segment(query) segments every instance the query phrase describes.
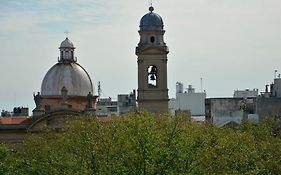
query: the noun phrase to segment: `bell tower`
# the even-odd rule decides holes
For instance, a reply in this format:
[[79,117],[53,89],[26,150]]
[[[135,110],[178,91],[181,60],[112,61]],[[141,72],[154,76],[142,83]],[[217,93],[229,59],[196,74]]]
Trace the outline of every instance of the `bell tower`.
[[160,15],[153,12],[154,8],[151,6],[149,9],[150,12],[146,14],[141,18],[140,25],[140,30],[138,31],[140,36],[140,40],[136,49],[137,60],[138,66],[138,97],[137,97],[139,109],[144,109],[153,112],[168,112],[168,100],[169,102],[167,83],[167,54],[170,52],[164,41],[164,33],[165,33],[163,21]]

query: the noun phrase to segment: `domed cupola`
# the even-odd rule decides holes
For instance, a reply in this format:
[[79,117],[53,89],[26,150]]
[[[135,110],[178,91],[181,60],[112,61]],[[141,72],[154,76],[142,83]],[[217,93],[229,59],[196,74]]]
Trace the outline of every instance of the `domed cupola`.
[[154,10],[155,9],[151,6],[149,9],[150,12],[146,14],[141,18],[140,23],[140,30],[163,30],[164,24],[162,19],[161,16],[156,13],[153,12]]
[[74,50],[75,48],[73,44],[68,38],[67,36],[66,39],[63,41],[62,42],[59,48],[60,50],[60,55],[59,62],[76,62],[76,59],[74,57]]
[[164,37],[163,36],[165,32],[164,28],[164,24],[162,19],[161,16],[156,13],[152,12],[154,11],[154,8],[152,6],[148,8],[150,12],[146,14],[141,18],[139,27],[140,27],[139,33],[140,35],[140,41],[136,50],[136,53],[140,52],[143,50],[144,50],[149,47],[158,47],[158,49],[164,49],[164,50],[168,49],[164,41]]
[[94,94],[92,82],[90,77],[87,72],[80,64],[76,63],[77,61],[74,55],[74,50],[75,48],[72,42],[67,38],[61,43],[60,48],[60,58],[58,59],[58,63],[51,67],[45,76],[42,82],[41,89],[41,95],[46,96],[61,96],[61,90],[64,86],[68,91],[68,95],[73,96],[87,96],[88,93]]
[[66,39],[63,41],[62,42],[60,46],[60,49],[65,48],[70,48],[75,49],[74,45],[73,44],[68,38],[67,36]]

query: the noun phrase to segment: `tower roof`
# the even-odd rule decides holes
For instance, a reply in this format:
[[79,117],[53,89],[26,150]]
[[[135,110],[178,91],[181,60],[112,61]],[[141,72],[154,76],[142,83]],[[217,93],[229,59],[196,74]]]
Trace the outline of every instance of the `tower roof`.
[[74,49],[75,48],[73,44],[68,38],[67,36],[65,40],[61,42],[60,49],[63,48],[69,48]]
[[141,18],[140,22],[140,26],[139,26],[141,30],[144,29],[144,30],[147,29],[153,29],[160,30],[158,29],[162,30],[164,26],[163,20],[162,20],[161,16],[156,13],[152,12],[154,11],[154,8],[151,6],[149,9],[150,12],[146,14]]

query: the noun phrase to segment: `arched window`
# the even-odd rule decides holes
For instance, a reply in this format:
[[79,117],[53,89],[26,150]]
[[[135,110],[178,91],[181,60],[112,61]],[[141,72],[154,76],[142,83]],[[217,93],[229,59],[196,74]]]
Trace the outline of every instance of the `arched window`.
[[157,67],[154,65],[152,65],[148,67],[148,87],[151,88],[156,88],[157,86]]

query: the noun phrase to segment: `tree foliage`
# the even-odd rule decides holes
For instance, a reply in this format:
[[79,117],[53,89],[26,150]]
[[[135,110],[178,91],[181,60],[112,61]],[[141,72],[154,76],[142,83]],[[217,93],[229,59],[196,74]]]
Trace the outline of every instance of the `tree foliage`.
[[265,122],[260,124],[256,124],[246,121],[234,130],[226,128],[219,128],[206,124],[201,125],[194,123],[188,118],[184,116],[174,117],[167,115],[159,115],[142,112],[138,114],[129,114],[122,117],[118,117],[106,122],[101,121],[94,117],[88,116],[82,116],[68,125],[60,132],[48,130],[41,133],[31,134],[25,142],[23,147],[16,152],[9,149],[0,144],[0,174],[28,174],[45,175],[50,174],[54,175],[59,174],[126,174],[151,174],[155,175],[176,174],[281,174],[281,138],[275,135],[276,124],[272,122]]

